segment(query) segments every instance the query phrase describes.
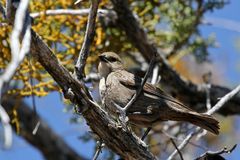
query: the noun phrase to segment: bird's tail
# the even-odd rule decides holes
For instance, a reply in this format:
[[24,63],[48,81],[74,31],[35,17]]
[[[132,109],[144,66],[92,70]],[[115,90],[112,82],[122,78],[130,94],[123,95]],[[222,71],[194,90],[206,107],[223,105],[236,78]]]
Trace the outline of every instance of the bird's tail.
[[192,112],[190,112],[185,115],[188,122],[192,123],[193,124],[209,131],[216,135],[219,134],[219,123],[216,119],[209,115],[200,113]]

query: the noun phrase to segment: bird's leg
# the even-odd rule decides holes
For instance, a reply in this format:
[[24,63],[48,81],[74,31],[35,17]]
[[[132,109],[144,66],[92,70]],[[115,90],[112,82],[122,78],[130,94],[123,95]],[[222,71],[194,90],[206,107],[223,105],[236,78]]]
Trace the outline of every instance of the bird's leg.
[[97,143],[97,148],[93,158],[93,160],[97,160],[97,159],[99,155],[102,150],[103,147],[104,149],[105,145],[102,141],[103,140],[98,140]]
[[119,113],[119,118],[121,126],[125,129],[127,129],[127,127],[128,117],[127,117],[125,108],[122,108],[121,106],[114,102],[114,105],[117,109]]
[[146,131],[144,133],[141,139],[143,142],[144,140],[148,134],[151,130],[153,128],[149,127],[148,127]]

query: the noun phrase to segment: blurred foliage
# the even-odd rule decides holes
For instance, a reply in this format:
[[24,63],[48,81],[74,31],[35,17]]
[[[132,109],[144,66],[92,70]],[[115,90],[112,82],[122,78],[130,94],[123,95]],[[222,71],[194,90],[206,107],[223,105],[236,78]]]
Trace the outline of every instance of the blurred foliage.
[[[174,1],[168,0],[151,0],[147,1],[141,0],[129,0],[130,7],[142,26],[148,34],[151,41],[158,47],[165,51],[171,63],[174,63],[187,54],[194,54],[199,61],[205,61],[207,58],[207,48],[213,44],[215,38],[204,39],[198,31],[198,26],[201,22],[201,19],[205,13],[224,6],[225,2],[221,0],[211,0],[207,1],[197,0],[178,0]],[[87,19],[87,15],[78,16],[68,15],[47,16],[43,14],[39,17],[34,19],[33,28],[52,49],[63,65],[72,72],[83,41],[86,28]],[[15,94],[21,96],[28,96],[32,95],[41,96],[46,96],[50,91],[60,91],[57,85],[41,65],[32,58],[30,53],[25,59],[17,71],[10,85],[13,85],[15,89],[7,91],[10,94]],[[102,17],[97,19],[96,33],[94,42],[91,47],[90,56],[87,61],[86,73],[93,71],[97,64],[97,58],[98,54],[104,51],[115,51],[119,53],[124,52],[133,52],[137,51],[126,38],[125,33],[118,28],[118,24],[111,24],[107,23],[107,17]],[[89,8],[90,5],[88,1],[83,1],[78,5],[74,5],[74,0],[65,1],[63,0],[32,0],[30,3],[30,13],[37,12],[53,9],[81,9]],[[9,26],[4,26],[0,28],[0,72],[3,72],[9,62],[11,57],[10,52],[9,38],[12,28]],[[110,1],[106,0],[102,0],[99,8],[104,9],[112,9],[112,5]],[[5,0],[0,0],[1,4],[5,4]],[[1,16],[0,20],[3,21]]]

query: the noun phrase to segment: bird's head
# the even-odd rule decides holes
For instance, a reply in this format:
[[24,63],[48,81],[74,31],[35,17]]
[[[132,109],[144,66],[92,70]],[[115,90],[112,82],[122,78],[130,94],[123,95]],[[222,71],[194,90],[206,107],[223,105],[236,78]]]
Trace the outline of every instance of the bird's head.
[[114,71],[115,71],[123,69],[123,64],[121,59],[116,53],[112,52],[105,52],[103,53],[99,56],[100,62],[98,66],[98,70],[101,77],[105,77],[110,73]]

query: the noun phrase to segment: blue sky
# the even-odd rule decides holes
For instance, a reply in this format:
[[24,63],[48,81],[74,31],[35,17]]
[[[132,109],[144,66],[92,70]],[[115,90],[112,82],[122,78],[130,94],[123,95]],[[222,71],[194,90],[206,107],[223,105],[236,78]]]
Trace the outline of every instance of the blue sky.
[[[78,138],[81,135],[85,134],[89,129],[85,124],[81,125],[73,124],[69,122],[70,117],[72,117],[72,113],[67,113],[63,112],[64,107],[57,93],[53,93],[48,96],[43,98],[36,98],[37,102],[37,108],[38,112],[60,136],[62,136],[69,145],[73,147],[76,151],[87,158],[91,159],[93,154],[93,146],[95,143],[92,139],[90,142],[86,143],[81,142]],[[236,31],[227,29],[225,26],[229,25],[224,23],[223,25],[218,24],[211,26],[201,26],[200,30],[203,35],[207,37],[210,33],[215,33],[217,42],[219,43],[219,48],[214,48],[210,49],[210,57],[215,65],[220,66],[219,70],[220,69],[224,70],[224,75],[223,79],[226,80],[225,86],[230,86],[234,87],[236,85],[240,82],[240,71],[239,67],[240,61],[240,51],[236,47],[236,40],[240,38],[240,33]],[[0,149],[0,159],[9,160],[25,159],[26,160],[42,160],[44,159],[40,153],[30,145],[21,138],[17,136],[14,136],[14,142],[12,147],[8,150],[4,150]],[[227,5],[222,9],[214,11],[216,12],[206,14],[205,18],[214,18],[232,20],[240,25],[240,1],[236,0]],[[238,148],[230,155],[226,157],[229,159],[235,160],[240,159],[240,153]],[[53,104],[53,99],[56,100]]]
[[[205,36],[206,36],[212,33],[215,33],[216,38],[218,45],[219,43],[219,48],[211,48],[210,51],[210,57],[213,61],[213,63],[218,65],[224,72],[225,77],[223,77],[226,81],[225,86],[236,86],[240,81],[240,51],[236,46],[236,40],[239,40],[240,36],[240,15],[239,17],[240,11],[239,9],[240,5],[240,1],[231,1],[230,5],[226,5],[223,9],[217,10],[214,13],[210,12],[205,15],[206,19],[215,19],[216,23],[216,24],[211,26],[207,26],[205,25],[201,26],[201,33]],[[238,29],[239,32],[235,31],[234,30]],[[220,21],[220,25],[219,23],[218,21]],[[231,28],[233,29],[228,29]]]

